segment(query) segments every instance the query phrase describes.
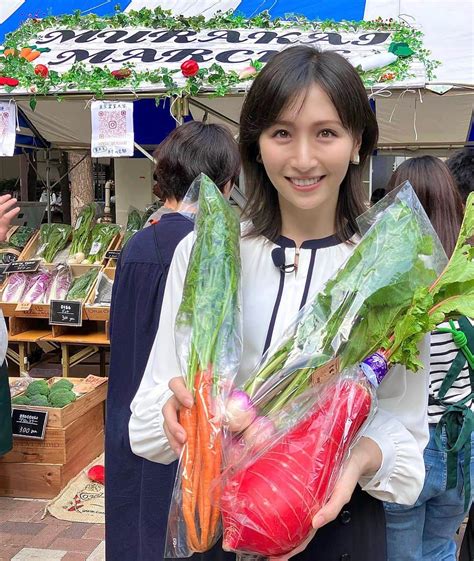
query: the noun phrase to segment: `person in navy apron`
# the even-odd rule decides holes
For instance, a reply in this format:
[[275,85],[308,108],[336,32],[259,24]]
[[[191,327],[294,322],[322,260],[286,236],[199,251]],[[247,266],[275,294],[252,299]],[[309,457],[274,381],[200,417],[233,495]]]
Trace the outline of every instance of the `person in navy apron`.
[[[363,169],[375,147],[378,135],[377,123],[362,82],[356,71],[344,58],[333,52],[319,52],[308,45],[288,48],[274,56],[256,78],[246,96],[241,113],[239,141],[247,198],[241,243],[242,278],[243,352],[236,384],[242,383],[257,365],[263,353],[282,336],[291,320],[302,306],[316,295],[357,246],[358,239],[356,218],[367,208],[362,181]],[[413,504],[421,491],[424,477],[423,450],[428,440],[427,408],[427,368],[414,375],[398,365],[393,368],[378,391],[378,411],[355,447],[329,501],[313,520],[316,533],[303,550],[286,555],[297,561],[384,561],[386,557],[385,521],[382,500]],[[193,237],[188,235],[178,246],[172,261],[165,291],[162,317],[141,384],[133,400],[129,429],[131,446],[135,453],[163,464],[171,463],[179,454],[186,437],[178,422],[177,409],[193,397],[184,387],[175,353],[168,351],[175,348],[173,326],[179,304]],[[213,549],[201,558],[214,561],[230,554]],[[420,351],[425,365],[429,358],[429,344],[425,340]]]
[[[11,401],[9,384],[8,379],[8,371],[7,364],[5,359],[7,350],[8,340],[8,335],[2,311],[0,309],[0,457],[10,451],[13,445],[11,419]],[[0,241],[5,241],[11,220],[20,212],[20,208],[16,206],[17,200],[8,194],[0,197]]]
[[[456,531],[467,514],[472,500],[472,478],[474,451],[474,332],[472,320],[462,317],[459,321],[441,323],[431,335],[430,381],[428,414],[430,433],[430,440],[424,452],[426,477],[423,490],[413,507],[391,503],[385,503],[389,561],[455,561],[457,553],[455,538]],[[463,200],[447,165],[432,155],[409,159],[399,166],[390,179],[388,191],[407,180],[411,183],[438,235],[448,256],[453,252],[463,217]]]
[[214,180],[220,189],[230,190],[239,175],[240,160],[236,143],[229,131],[222,126],[191,121],[174,130],[156,150],[155,193],[164,200],[169,212],[162,215],[159,222],[139,232],[127,243],[118,261],[112,297],[110,326],[111,354],[106,416],[105,475],[106,495],[106,557],[108,561],[156,561],[163,557],[164,535],[176,466],[154,463],[134,455],[130,448],[128,433],[131,401],[139,386],[159,323],[163,294],[168,270],[174,251],[180,240],[193,230],[193,223],[175,210],[194,179],[202,172]]

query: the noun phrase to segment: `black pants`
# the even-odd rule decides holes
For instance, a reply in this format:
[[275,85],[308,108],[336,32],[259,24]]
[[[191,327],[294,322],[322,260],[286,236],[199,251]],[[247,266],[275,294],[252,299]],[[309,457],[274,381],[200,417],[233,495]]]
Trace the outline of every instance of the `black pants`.
[[11,402],[8,378],[8,370],[5,360],[3,364],[0,368],[0,457],[12,449],[13,444],[12,439],[11,410]]
[[459,561],[473,561],[474,557],[474,503],[470,510],[469,517],[464,536],[461,548],[460,554]]
[[[350,501],[344,508],[336,520],[320,529],[305,551],[292,558],[291,561],[386,561],[386,534],[384,510],[381,501],[375,499],[357,487]],[[197,561],[235,561],[235,554],[223,552],[219,543],[211,550],[204,554],[196,554],[190,558]]]

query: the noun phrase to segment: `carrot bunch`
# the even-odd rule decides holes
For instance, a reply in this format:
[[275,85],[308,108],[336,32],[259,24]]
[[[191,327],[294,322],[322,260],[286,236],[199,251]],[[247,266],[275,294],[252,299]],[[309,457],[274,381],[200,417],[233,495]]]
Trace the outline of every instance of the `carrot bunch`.
[[203,175],[196,180],[199,187],[198,209],[195,225],[195,240],[188,265],[181,304],[176,318],[176,337],[177,353],[185,380],[194,397],[192,409],[184,408],[180,411],[180,422],[188,435],[180,460],[168,522],[166,557],[187,557],[193,553],[206,551],[214,545],[220,534],[219,487],[212,482],[220,475],[222,466],[222,412],[227,390],[237,372],[240,360],[241,340],[239,314],[240,286],[240,252],[239,247],[240,229],[238,216],[209,178]]

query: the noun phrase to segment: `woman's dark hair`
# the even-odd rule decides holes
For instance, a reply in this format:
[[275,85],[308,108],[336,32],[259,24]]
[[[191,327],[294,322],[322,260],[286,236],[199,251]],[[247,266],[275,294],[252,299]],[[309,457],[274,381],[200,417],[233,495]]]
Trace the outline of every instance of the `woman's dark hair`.
[[461,193],[464,202],[465,203],[470,192],[474,191],[474,147],[467,147],[455,153],[446,161],[446,163],[453,176],[456,183]]
[[423,156],[409,159],[404,162],[395,170],[390,179],[386,191],[390,191],[404,182],[409,181],[428,216],[449,258],[454,249],[463,218],[463,201],[448,167],[438,158],[431,156]]
[[159,145],[154,154],[156,164],[153,177],[155,181],[154,194],[162,200],[173,197],[178,201],[182,200],[194,179],[202,172],[212,179],[221,191],[229,181],[233,183],[237,180],[240,170],[240,158],[237,144],[231,133],[226,127],[215,124],[208,124],[196,121],[190,121],[178,127]]
[[344,128],[361,141],[359,166],[351,164],[341,185],[336,214],[336,234],[345,241],[357,230],[356,217],[366,210],[362,179],[364,165],[376,146],[378,135],[378,128],[375,116],[370,106],[364,86],[357,72],[349,62],[340,55],[331,51],[320,52],[309,46],[294,46],[276,54],[263,69],[250,88],[242,108],[240,120],[240,139],[239,143],[248,202],[244,213],[254,226],[249,235],[263,235],[274,241],[281,234],[281,217],[277,192],[267,176],[263,165],[256,162],[259,151],[259,139],[262,133],[276,122],[281,113],[314,84],[321,87],[334,105]]

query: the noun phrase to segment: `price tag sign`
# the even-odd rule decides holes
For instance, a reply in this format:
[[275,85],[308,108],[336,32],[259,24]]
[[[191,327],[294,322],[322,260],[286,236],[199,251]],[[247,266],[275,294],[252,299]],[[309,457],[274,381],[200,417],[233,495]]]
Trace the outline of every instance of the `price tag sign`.
[[30,303],[20,303],[16,306],[15,311],[22,312],[27,312],[31,310],[32,304]]
[[120,256],[121,252],[120,250],[110,250],[106,252],[105,257],[107,259],[113,259],[117,260]]
[[4,272],[8,274],[20,272],[36,272],[40,266],[41,260],[27,260],[25,261],[18,261],[9,263]]
[[78,301],[72,301],[52,300],[50,303],[50,317],[49,321],[50,325],[66,325],[78,327],[82,326],[82,302]]
[[6,278],[5,270],[8,266],[8,264],[0,264],[0,284],[4,282],[7,277]]
[[45,432],[47,424],[48,415],[48,411],[40,411],[17,408],[15,405],[12,409],[12,430],[13,436],[23,438],[29,438],[43,440],[45,436]]

